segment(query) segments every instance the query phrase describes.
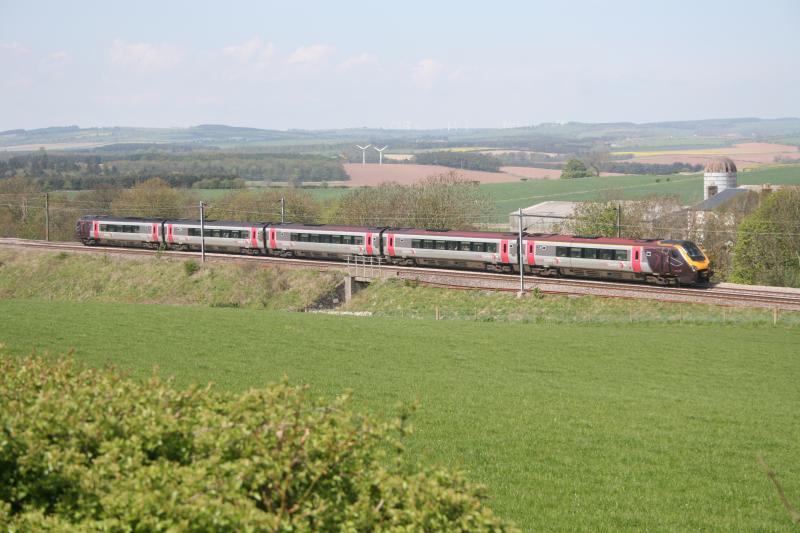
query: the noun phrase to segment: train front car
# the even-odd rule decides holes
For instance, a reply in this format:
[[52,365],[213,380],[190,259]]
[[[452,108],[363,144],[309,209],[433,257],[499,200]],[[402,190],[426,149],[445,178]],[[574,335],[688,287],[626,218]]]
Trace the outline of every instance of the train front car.
[[161,241],[161,219],[146,219],[142,218],[87,215],[78,220],[76,224],[76,237],[85,245],[101,245],[131,247],[158,248]]
[[711,273],[708,260],[699,248],[689,241],[677,241],[649,239],[630,239],[558,235],[552,234],[526,234],[523,238],[523,264],[526,271],[537,275],[550,276],[562,275],[600,279],[642,281],[665,285],[691,285],[708,282]]
[[461,231],[409,229],[392,228],[385,231],[383,237],[383,249],[388,261],[394,264],[443,267],[501,272],[513,272],[517,265],[517,235],[512,233],[469,232]]
[[670,274],[673,274],[678,283],[686,285],[699,284],[708,284],[713,273],[708,257],[703,252],[694,242],[685,240],[662,240],[658,243],[669,250],[670,262]]

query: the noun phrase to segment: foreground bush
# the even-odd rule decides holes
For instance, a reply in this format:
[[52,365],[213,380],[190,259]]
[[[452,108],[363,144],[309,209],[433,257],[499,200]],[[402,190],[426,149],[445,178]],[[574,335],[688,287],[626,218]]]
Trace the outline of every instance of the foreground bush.
[[0,356],[0,530],[52,529],[127,531],[186,530],[215,531],[280,530],[380,530],[384,529],[480,531],[513,529],[483,506],[481,493],[458,476],[439,470],[410,471],[402,457],[401,438],[405,432],[404,416],[391,425],[379,425],[348,410],[346,396],[329,403],[310,399],[305,389],[284,384],[236,395],[196,387],[181,391],[154,377],[145,382],[125,378],[113,370],[84,369],[68,359],[51,361],[35,357],[23,359]]

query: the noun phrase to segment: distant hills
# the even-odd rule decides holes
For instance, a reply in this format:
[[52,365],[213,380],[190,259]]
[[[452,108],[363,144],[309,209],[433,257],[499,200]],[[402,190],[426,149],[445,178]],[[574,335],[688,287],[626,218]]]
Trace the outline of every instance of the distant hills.
[[753,118],[735,118],[651,123],[545,123],[527,127],[500,129],[459,129],[403,130],[359,128],[331,130],[274,130],[211,124],[180,128],[103,127],[82,128],[77,126],[51,127],[31,130],[17,129],[0,132],[0,151],[37,150],[40,146],[50,150],[99,150],[113,145],[115,151],[146,148],[179,151],[222,149],[322,152],[333,151],[352,144],[368,142],[390,144],[393,150],[488,146],[502,148],[565,152],[578,151],[599,143],[620,149],[722,146],[738,142],[757,140],[800,144],[800,118],[765,119]]

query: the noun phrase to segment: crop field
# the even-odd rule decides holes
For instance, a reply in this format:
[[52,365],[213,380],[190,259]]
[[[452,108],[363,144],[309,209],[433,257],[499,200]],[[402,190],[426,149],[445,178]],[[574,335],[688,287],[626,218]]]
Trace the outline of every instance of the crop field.
[[147,376],[157,364],[160,374],[175,376],[177,386],[213,381],[222,389],[242,390],[276,381],[286,374],[292,382],[310,383],[314,392],[328,397],[351,388],[356,408],[390,417],[397,402],[418,402],[408,447],[414,459],[464,470],[470,479],[487,485],[491,508],[529,530],[795,530],[772,485],[756,463],[759,455],[776,471],[790,501],[800,501],[800,426],[797,415],[800,329],[767,326],[629,325],[623,328],[585,325],[501,323],[342,317],[250,310],[81,302],[0,299],[0,340],[11,354],[56,353],[75,347],[75,358],[95,366],[111,361],[139,377]]
[[630,154],[634,156],[631,161],[646,163],[670,164],[676,162],[683,162],[695,164],[703,164],[717,156],[727,156],[734,160],[740,170],[754,167],[775,162],[776,158],[796,159],[800,160],[800,153],[797,146],[768,143],[742,143],[727,147],[723,147],[696,149],[688,149],[656,150],[625,152],[615,152],[615,154]]

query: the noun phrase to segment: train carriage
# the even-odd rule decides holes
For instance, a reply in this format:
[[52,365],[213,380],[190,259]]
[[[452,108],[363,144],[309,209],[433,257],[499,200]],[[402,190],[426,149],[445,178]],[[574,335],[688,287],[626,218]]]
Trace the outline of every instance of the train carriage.
[[512,233],[472,232],[441,230],[395,229],[387,229],[383,235],[383,249],[388,261],[395,264],[429,266],[439,266],[453,268],[491,270],[502,272],[511,272],[517,263],[517,236]]
[[76,225],[76,236],[84,245],[102,245],[158,248],[162,239],[162,233],[161,220],[131,217],[123,217],[88,215],[79,219]]
[[[261,254],[264,249],[264,223],[260,223],[229,221],[211,221],[204,221],[205,249],[211,251],[257,255]],[[200,250],[202,245],[200,220],[192,220],[180,219],[163,221],[163,241],[168,249],[183,250]]]
[[382,255],[381,242],[381,234],[385,228],[298,224],[278,224],[266,226],[266,246],[269,254],[290,257],[332,258],[339,259],[348,256],[365,256],[378,257]]

